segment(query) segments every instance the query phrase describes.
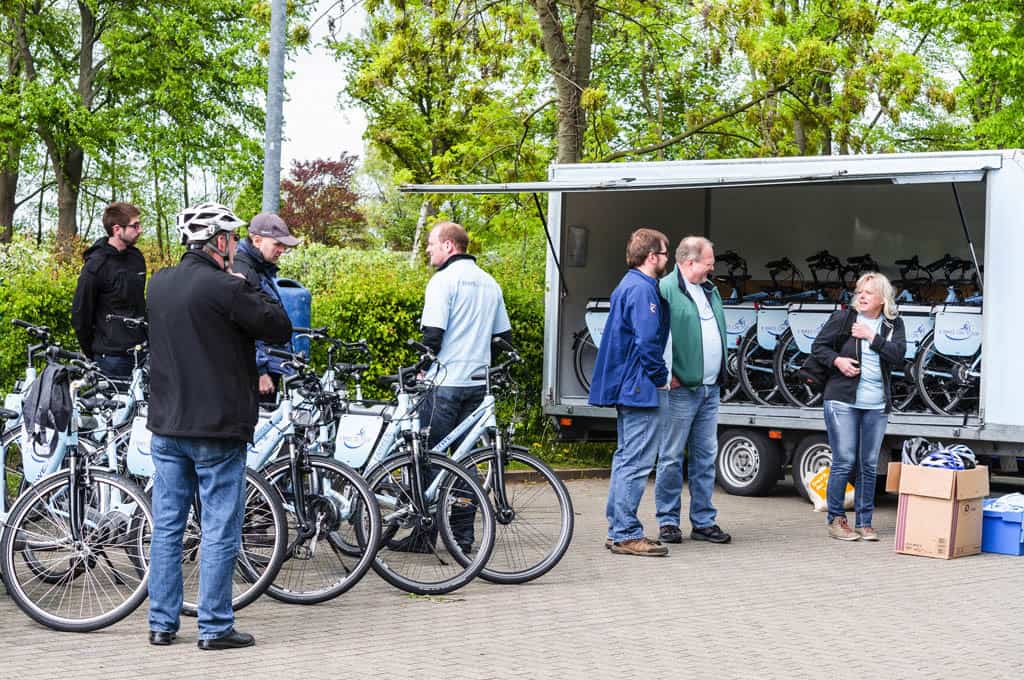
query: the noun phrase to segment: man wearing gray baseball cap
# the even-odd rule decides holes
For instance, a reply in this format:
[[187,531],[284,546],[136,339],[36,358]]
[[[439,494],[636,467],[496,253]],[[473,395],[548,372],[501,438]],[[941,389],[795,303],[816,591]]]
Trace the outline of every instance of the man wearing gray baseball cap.
[[[233,271],[241,274],[253,285],[259,288],[283,304],[277,284],[278,260],[287,249],[298,245],[301,241],[292,235],[284,219],[273,213],[266,212],[255,215],[249,223],[248,236],[238,244],[233,265]],[[267,353],[268,348],[291,351],[288,345],[270,346],[257,340],[256,347],[260,397],[262,402],[273,402],[280,385],[280,377],[291,372],[283,364],[282,360]]]

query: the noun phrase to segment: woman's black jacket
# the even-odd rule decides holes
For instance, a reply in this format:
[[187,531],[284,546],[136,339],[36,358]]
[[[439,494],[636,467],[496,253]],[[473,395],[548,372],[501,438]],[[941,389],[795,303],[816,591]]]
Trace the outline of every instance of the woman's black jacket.
[[[812,345],[812,354],[824,365],[828,367],[829,377],[824,390],[823,400],[832,400],[852,404],[856,402],[856,394],[860,377],[845,377],[833,364],[837,357],[855,358],[860,366],[861,341],[851,336],[851,329],[857,318],[856,310],[838,310],[830,316]],[[904,323],[900,317],[890,320],[883,316],[881,326],[870,346],[879,356],[882,371],[886,413],[890,412],[892,403],[890,384],[891,371],[895,368],[902,368],[905,361],[906,343]]]

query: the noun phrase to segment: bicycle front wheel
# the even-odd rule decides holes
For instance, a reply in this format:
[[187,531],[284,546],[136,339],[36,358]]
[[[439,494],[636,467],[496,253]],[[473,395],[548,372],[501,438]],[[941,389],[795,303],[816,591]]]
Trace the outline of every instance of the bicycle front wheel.
[[20,494],[25,486],[24,473],[22,466],[22,460],[21,439],[22,429],[20,425],[7,429],[0,437],[0,454],[3,464],[3,476],[2,481],[3,487],[0,491],[3,495],[4,503],[3,507],[9,511],[14,502]]
[[[276,577],[284,559],[287,541],[287,521],[284,509],[277,493],[259,473],[246,468],[241,546],[237,557],[232,586],[232,608],[237,611],[252,603],[267,590]],[[182,614],[194,617],[198,611],[199,579],[201,560],[200,550],[202,538],[201,525],[193,506],[189,516],[183,541],[183,578],[184,596]]]
[[153,522],[149,500],[135,484],[108,472],[91,470],[77,484],[73,498],[70,472],[62,472],[48,477],[22,494],[10,512],[0,545],[0,558],[8,592],[17,605],[36,622],[58,631],[83,632],[97,630],[116,623],[134,611],[147,596],[149,553]]
[[[333,599],[353,587],[369,569],[381,538],[381,520],[378,505],[365,480],[351,467],[327,458],[311,457],[298,474],[301,493],[297,494],[290,460],[281,461],[268,467],[265,473],[271,485],[283,499],[288,525],[288,547],[279,574],[267,591],[270,596],[280,601],[293,604],[312,604]],[[302,526],[297,509],[300,498],[307,526]]]
[[791,330],[787,330],[779,337],[773,359],[773,367],[775,382],[784,398],[788,403],[798,407],[815,407],[823,405],[822,394],[812,391],[800,378],[798,372],[802,367],[808,356],[801,351]]
[[496,473],[499,459],[497,451],[493,448],[473,450],[462,463],[476,472],[495,509],[496,532],[495,545],[490,559],[479,575],[486,580],[502,584],[519,584],[538,578],[558,564],[571,543],[574,526],[573,506],[567,489],[554,471],[520,447],[512,446],[505,457],[504,471],[507,475],[514,465],[525,480],[511,482],[506,477],[503,489],[499,489]]
[[[373,563],[374,570],[389,583],[406,592],[423,595],[446,594],[464,586],[483,570],[492,554],[495,538],[495,517],[486,492],[471,472],[445,456],[424,453],[418,477],[422,480],[422,494],[414,490],[413,456],[401,454],[384,461],[370,473],[368,482],[381,507],[384,539]],[[424,496],[425,506],[415,499]]]

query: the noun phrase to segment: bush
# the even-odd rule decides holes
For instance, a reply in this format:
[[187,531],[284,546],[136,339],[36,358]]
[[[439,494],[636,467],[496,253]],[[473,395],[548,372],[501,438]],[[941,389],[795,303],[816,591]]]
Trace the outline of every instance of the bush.
[[[420,338],[419,323],[425,287],[433,271],[423,264],[408,265],[408,253],[354,250],[312,244],[297,248],[282,259],[281,276],[298,280],[313,293],[312,324],[327,327],[332,335],[348,341],[367,339],[372,351],[371,369],[366,378],[367,394],[385,396],[375,385],[376,376],[392,373],[400,366],[412,364],[417,356],[405,344],[409,338]],[[0,359],[0,390],[8,391],[24,371],[27,334],[9,324],[13,317],[49,326],[68,349],[77,347],[70,321],[71,305],[81,260],[58,268],[47,251],[25,241],[0,247]],[[525,362],[514,373],[520,388],[517,411],[527,416],[527,430],[536,436],[544,427],[540,409],[544,312],[543,289],[543,250],[520,242],[480,255],[481,265],[493,274],[503,288],[516,344]],[[165,263],[150,262],[152,269]]]

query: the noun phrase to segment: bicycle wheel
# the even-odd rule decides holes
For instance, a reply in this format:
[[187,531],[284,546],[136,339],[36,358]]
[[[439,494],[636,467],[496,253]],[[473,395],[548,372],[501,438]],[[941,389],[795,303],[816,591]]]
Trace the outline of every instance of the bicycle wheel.
[[791,331],[787,330],[779,337],[773,359],[773,368],[775,380],[780,392],[788,403],[800,407],[813,407],[822,405],[822,394],[809,389],[800,378],[797,373],[803,365],[808,356],[800,350]]
[[[245,499],[241,543],[232,582],[232,608],[237,611],[254,602],[273,583],[284,559],[287,542],[287,518],[278,494],[259,473],[246,468]],[[201,526],[193,507],[186,525],[183,547],[182,572],[184,591],[182,615],[197,616],[202,533]]]
[[944,415],[955,415],[977,411],[980,389],[980,350],[970,357],[955,357],[942,354],[934,347],[934,334],[929,334],[920,344],[914,369],[918,388],[918,393],[929,409],[936,413]]
[[423,455],[424,466],[420,477],[426,480],[435,475],[429,485],[425,480],[423,492],[427,497],[428,508],[418,508],[414,500],[412,481],[413,457],[409,454],[401,454],[384,461],[369,474],[368,482],[381,507],[384,537],[373,563],[374,570],[390,584],[407,592],[423,595],[433,595],[449,593],[467,584],[487,565],[495,543],[495,517],[486,493],[471,472],[446,457],[435,454]]
[[[506,474],[513,465],[529,473],[527,480],[511,482],[506,479],[503,494],[497,494],[495,470],[498,463],[497,451],[492,448],[474,450],[460,463],[476,472],[495,510],[496,536],[490,560],[480,574],[482,579],[501,584],[523,583],[540,577],[558,564],[568,548],[573,537],[574,517],[571,498],[564,484],[549,467],[520,447],[511,446],[507,454],[505,464]],[[469,562],[467,557],[458,551],[454,556],[461,561]]]
[[899,412],[910,411],[918,396],[918,388],[913,360],[905,361],[901,370],[893,370],[891,374],[890,389],[893,410]]
[[739,351],[738,372],[742,388],[749,398],[757,404],[768,405],[780,399],[779,389],[776,383],[773,365],[773,352],[762,348],[758,342],[756,326],[748,331],[741,344]]
[[588,329],[585,328],[575,334],[572,348],[574,360],[574,368],[577,379],[585,391],[589,392],[594,365],[596,361],[598,349],[592,338]]
[[310,524],[308,536],[301,531],[296,508],[296,497],[290,460],[284,460],[272,465],[264,471],[270,485],[282,496],[287,513],[288,543],[284,561],[277,577],[267,591],[270,596],[283,602],[295,604],[312,604],[332,599],[352,588],[365,574],[371,566],[382,531],[379,506],[365,480],[352,468],[331,459],[314,457],[299,476],[303,486],[304,512]]
[[739,354],[737,350],[729,350],[727,354],[726,363],[727,376],[726,377],[726,385],[721,394],[720,401],[724,403],[733,399],[742,391],[742,386],[739,377]]
[[4,501],[4,507],[9,510],[24,488],[24,474],[22,466],[21,435],[23,428],[19,425],[6,430],[0,438],[0,454],[3,464],[2,490]]
[[[148,499],[136,485],[111,473],[93,470],[78,482],[78,508],[82,517],[81,538],[76,541],[71,532],[70,511],[72,503],[70,472],[57,473],[43,480],[23,494],[12,509],[0,545],[0,558],[9,594],[18,606],[36,622],[59,631],[80,632],[93,631],[113,624],[132,613],[147,596],[149,547],[152,531],[152,516]],[[50,576],[59,576],[55,583],[39,577],[40,567]]]

